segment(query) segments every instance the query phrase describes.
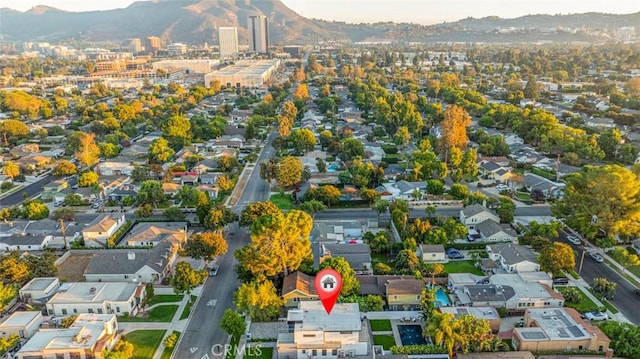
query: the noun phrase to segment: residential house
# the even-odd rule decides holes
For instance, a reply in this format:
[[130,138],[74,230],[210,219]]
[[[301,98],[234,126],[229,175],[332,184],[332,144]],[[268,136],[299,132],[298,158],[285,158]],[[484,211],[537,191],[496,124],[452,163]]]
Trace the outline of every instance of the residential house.
[[[218,163],[216,160],[212,159],[204,159],[200,161],[199,161],[197,165],[194,166],[193,170],[202,175],[208,172],[210,172],[215,171],[218,167]],[[210,184],[216,183],[215,182],[215,181],[211,183]],[[201,179],[201,183],[202,181],[202,177]]]
[[56,194],[66,189],[69,185],[67,179],[59,179],[50,182],[44,185],[43,188],[42,199],[53,199]]
[[216,199],[218,196],[219,192],[219,188],[215,186],[203,184],[198,186],[197,185],[196,189],[201,192],[208,193],[209,197],[212,199]]
[[26,229],[29,225],[31,221],[25,220],[14,220],[12,221],[0,221],[0,238],[3,237],[10,236],[16,234],[26,234]]
[[125,218],[124,214],[117,214],[105,213],[100,215],[85,228],[82,230],[82,234],[85,246],[86,247],[105,247],[109,238],[125,224]]
[[217,174],[211,173],[204,173],[198,170],[200,174],[199,178],[202,185],[212,185],[216,184],[218,176]]
[[447,277],[447,288],[452,291],[456,290],[460,290],[468,285],[481,284],[485,282],[488,283],[488,279],[484,276],[480,276],[469,273],[449,273]]
[[146,294],[145,283],[117,282],[75,282],[75,283],[63,283],[58,290],[46,303],[46,310],[49,316],[65,316],[83,313],[96,314],[135,315],[141,308],[141,304]]
[[565,184],[561,183],[557,183],[550,180],[541,176],[531,173],[526,173],[524,176],[525,187],[527,191],[532,192],[535,190],[540,190],[548,198],[558,198],[562,196],[564,192]]
[[509,273],[536,272],[540,270],[540,265],[537,259],[537,255],[529,248],[525,246],[511,243],[500,243],[496,244],[491,244],[486,246],[486,250],[489,258],[500,264],[503,270]]
[[35,221],[30,221],[24,231],[25,234],[34,235],[53,235],[60,232],[59,221],[54,220],[46,218],[48,219],[43,219]]
[[47,248],[53,239],[53,235],[46,235],[12,234],[12,235],[0,237],[0,251],[41,251]]
[[314,252],[314,267],[318,268],[319,264],[326,258],[331,257],[341,257],[345,259],[356,273],[357,274],[373,274],[371,255],[370,247],[366,244],[342,244],[316,242],[311,245]]
[[501,182],[505,182],[506,180],[505,174],[509,173],[510,169],[503,166],[495,162],[491,161],[487,161],[481,163],[478,168],[481,175],[486,178]]
[[337,303],[328,315],[320,301],[300,301],[297,309],[290,309],[287,314],[287,322],[290,323],[288,333],[278,333],[276,345],[278,357],[283,358],[311,359],[318,358],[329,358],[333,359],[341,357],[367,356],[369,352],[369,331],[365,321],[361,320],[359,308],[357,303]]
[[128,246],[155,246],[163,241],[167,241],[179,247],[180,247],[187,241],[187,222],[143,222],[135,224],[126,235],[119,243],[120,245],[124,244]]
[[425,287],[425,281],[421,279],[399,279],[397,280],[389,280],[386,285],[386,297],[389,310],[419,310],[421,301],[422,292]]
[[162,188],[164,193],[166,197],[171,197],[175,196],[178,192],[181,186],[181,185],[174,183],[162,183]]
[[596,326],[582,319],[580,313],[571,308],[537,309],[530,308],[525,311],[523,328],[514,328],[512,335],[512,344],[517,351],[526,350],[540,352],[564,351],[575,350],[595,351],[603,353],[607,352],[611,355],[609,348],[611,340]]
[[131,176],[135,167],[131,163],[130,161],[124,162],[108,161],[100,162],[96,167],[96,171],[99,175],[104,176]]
[[315,286],[315,278],[299,271],[297,271],[284,277],[282,287],[282,297],[285,301],[285,307],[298,307],[298,302],[310,300],[318,300],[318,295]]
[[102,251],[97,252],[93,254],[84,272],[85,279],[89,282],[116,282],[125,281],[149,283],[155,283],[170,275],[172,266],[175,260],[177,248],[167,240],[159,243],[151,249],[133,249]]
[[492,220],[488,219],[476,225],[475,229],[480,236],[480,241],[487,242],[516,242],[518,237],[517,233],[511,228],[509,224],[499,224]]
[[445,262],[446,258],[444,246],[440,244],[434,245],[420,244],[417,249],[417,256],[424,262]]
[[591,117],[585,121],[586,126],[593,127],[600,129],[606,129],[615,128],[616,126],[615,122],[613,119],[609,118],[595,118]]
[[24,344],[14,357],[18,359],[43,358],[73,358],[78,359],[101,358],[104,350],[111,350],[117,342],[117,336],[118,328],[116,316],[112,314],[80,314],[69,328],[43,329],[36,332],[31,339]]
[[9,315],[5,320],[0,323],[0,336],[7,338],[14,334],[23,339],[31,338],[38,330],[43,321],[42,311],[16,311]]
[[465,225],[469,229],[475,229],[477,225],[487,220],[491,220],[497,223],[501,222],[499,218],[494,212],[479,204],[474,204],[463,208],[460,212],[460,222]]
[[135,186],[131,185],[124,185],[115,189],[108,194],[107,198],[111,201],[121,204],[124,198],[129,197],[133,198],[135,200],[137,196],[138,191],[137,191]]
[[60,286],[60,280],[56,277],[38,277],[32,279],[19,290],[19,296],[21,300],[29,302],[34,301],[42,302],[51,297],[57,291]]
[[470,315],[478,319],[485,320],[489,323],[490,327],[494,333],[499,332],[501,320],[500,316],[495,308],[487,306],[488,307],[444,307],[444,306],[437,309],[442,313],[451,313],[457,318],[463,315]]
[[[476,161],[476,162],[479,167],[482,163],[489,162],[493,162],[505,168],[510,167],[510,161],[511,161],[508,157],[502,156],[483,156],[479,154]],[[514,142],[514,144],[516,143],[518,142]],[[508,135],[507,140],[509,137]]]
[[67,188],[58,193],[54,195],[55,200],[63,200],[69,195],[73,194],[78,195],[83,202],[88,203],[102,198],[102,192],[96,192],[93,187],[81,187],[73,186],[77,188]]
[[511,280],[504,281],[503,284],[478,284],[466,286],[462,289],[454,291],[456,300],[453,305],[480,307],[490,306],[496,308],[506,308],[508,311],[516,313],[522,312],[528,308],[556,308],[564,306],[564,297],[547,285],[533,282],[525,282],[516,278],[511,278]]
[[402,180],[394,183],[390,182],[382,185],[391,193],[394,198],[409,200],[415,199],[415,195],[419,200],[426,192],[426,182],[422,181],[418,182],[409,182]]

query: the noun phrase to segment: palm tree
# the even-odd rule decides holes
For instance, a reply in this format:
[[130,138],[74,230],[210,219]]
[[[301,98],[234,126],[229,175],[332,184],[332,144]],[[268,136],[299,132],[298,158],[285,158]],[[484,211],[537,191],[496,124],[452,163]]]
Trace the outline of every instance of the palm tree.
[[453,356],[453,351],[459,338],[459,336],[454,329],[454,315],[451,313],[446,313],[434,312],[429,318],[423,335],[427,335],[431,336],[435,344],[446,348],[450,356]]

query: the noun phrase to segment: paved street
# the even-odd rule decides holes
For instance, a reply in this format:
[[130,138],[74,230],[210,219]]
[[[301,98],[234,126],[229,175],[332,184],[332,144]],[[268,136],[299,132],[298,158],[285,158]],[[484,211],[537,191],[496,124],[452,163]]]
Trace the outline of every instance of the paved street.
[[[579,274],[590,286],[595,278],[605,278],[618,284],[615,297],[611,302],[628,320],[637,325],[640,324],[640,312],[638,309],[640,298],[632,291],[636,288],[626,280],[619,274],[604,263],[598,263],[593,260],[587,255],[585,255],[582,270]],[[579,269],[583,249],[582,246],[571,245],[577,252],[576,264]],[[568,234],[565,232],[560,232],[560,240],[567,243],[566,238]],[[589,250],[597,250],[593,247],[588,247]]]
[[0,208],[11,207],[21,203],[24,199],[24,195],[26,192],[28,199],[38,194],[42,191],[43,186],[49,183],[53,178],[52,174],[50,173],[35,182],[4,198],[0,199]]
[[[199,300],[192,314],[191,319],[178,347],[174,353],[173,358],[191,358],[195,359],[221,357],[217,349],[215,355],[212,350],[213,345],[227,344],[228,336],[220,327],[220,322],[225,309],[233,307],[233,293],[239,285],[235,269],[237,263],[233,255],[235,251],[249,242],[248,232],[234,223],[229,229],[227,254],[218,258],[217,262],[219,269],[217,276],[209,278],[203,286]],[[269,144],[262,152],[237,204],[231,209],[239,215],[245,205],[254,202],[268,200],[269,186],[259,175],[259,163],[273,156],[274,150]],[[217,299],[216,306],[207,306],[211,299]],[[273,132],[268,143],[270,143],[275,132]]]

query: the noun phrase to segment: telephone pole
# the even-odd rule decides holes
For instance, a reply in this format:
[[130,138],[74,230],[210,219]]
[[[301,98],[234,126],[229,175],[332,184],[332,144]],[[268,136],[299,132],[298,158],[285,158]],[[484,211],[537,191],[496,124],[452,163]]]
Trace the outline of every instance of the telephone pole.
[[64,222],[64,219],[60,218],[62,219],[59,219],[60,223],[60,226],[63,238],[64,244],[63,250],[67,250],[67,243],[66,234],[66,230]]

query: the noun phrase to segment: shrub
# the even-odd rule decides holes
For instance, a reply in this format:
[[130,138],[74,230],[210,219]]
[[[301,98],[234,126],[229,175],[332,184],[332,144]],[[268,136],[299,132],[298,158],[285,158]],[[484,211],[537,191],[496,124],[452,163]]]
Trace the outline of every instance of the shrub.
[[401,354],[408,355],[431,354],[444,354],[448,352],[442,347],[435,345],[408,345],[406,346],[399,346],[401,347],[395,346],[391,347],[391,353],[396,355]]

